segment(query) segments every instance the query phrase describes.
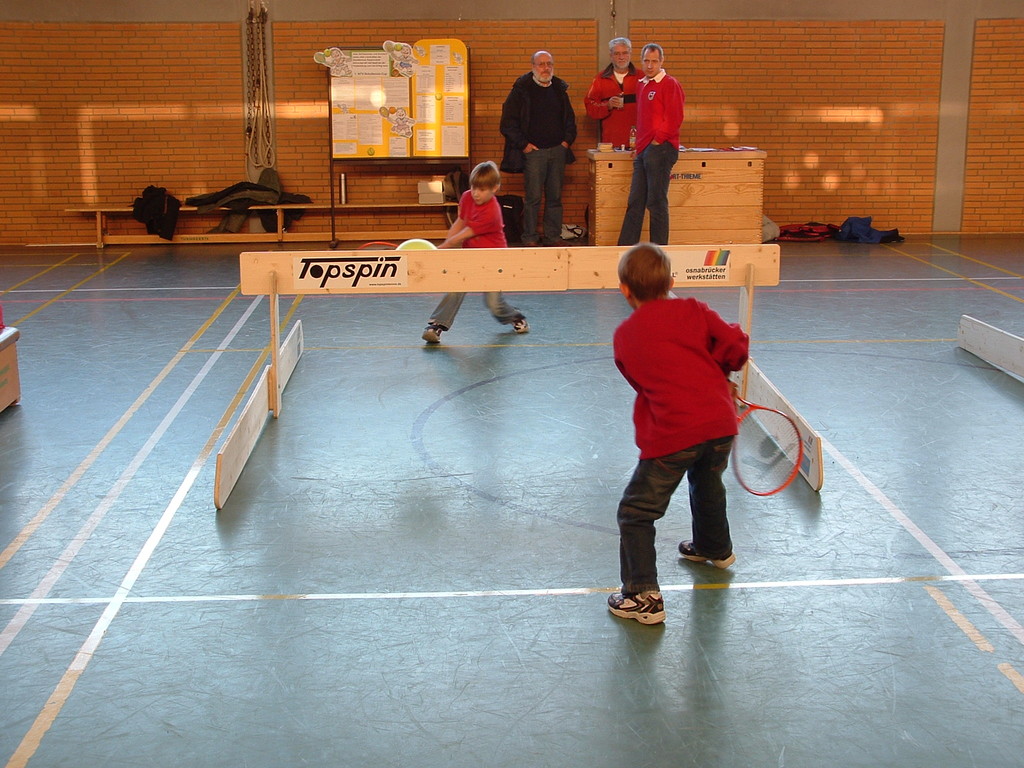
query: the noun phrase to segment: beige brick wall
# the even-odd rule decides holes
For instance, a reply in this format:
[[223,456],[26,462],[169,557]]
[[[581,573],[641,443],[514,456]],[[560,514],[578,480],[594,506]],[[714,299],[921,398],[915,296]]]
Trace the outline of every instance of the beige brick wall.
[[943,32],[941,23],[877,21],[810,22],[750,21],[704,22],[634,22],[630,29],[635,47],[654,40],[666,49],[666,68],[682,83],[688,104],[682,135],[686,146],[754,145],[767,151],[764,198],[765,213],[779,224],[818,222],[839,224],[849,215],[871,215],[878,227],[927,232],[931,226]]
[[[628,33],[638,46],[651,39],[666,47],[668,70],[683,83],[688,103],[682,141],[688,146],[756,145],[766,150],[765,211],[780,224],[816,221],[839,223],[848,215],[872,215],[878,227],[929,232],[933,210],[943,38],[941,21],[748,21],[633,21]],[[91,242],[94,222],[65,208],[130,203],[149,184],[164,186],[181,199],[245,180],[242,34],[238,23],[143,24],[5,23],[0,26],[0,199],[4,214],[2,243]],[[313,52],[331,45],[377,46],[387,39],[459,38],[470,50],[472,162],[501,158],[502,140],[498,130],[501,105],[515,77],[528,70],[530,53],[543,47],[555,54],[557,74],[569,82],[579,121],[578,155],[594,145],[597,131],[582,109],[582,98],[596,70],[593,51],[601,49],[596,20],[536,21],[277,22],[273,26],[273,65],[279,170],[286,188],[329,203],[327,71],[312,60]],[[963,223],[964,231],[1021,231],[1024,172],[1021,161],[1024,20],[978,21],[970,108]],[[410,167],[349,173],[350,200],[410,199],[422,169]],[[566,223],[581,223],[588,198],[585,161],[570,167],[565,190]],[[437,227],[441,214],[435,213],[347,214],[345,226],[397,224]],[[217,218],[182,217],[179,232],[209,230]],[[294,229],[323,232],[326,218],[312,211]],[[503,191],[522,193],[521,176],[508,176]],[[126,218],[111,226],[138,232],[141,225]]]
[[[180,197],[221,188],[240,179],[244,172],[240,35],[238,25],[208,24],[7,24],[0,26],[0,144],[7,159],[0,166],[0,194],[6,225],[0,233],[0,242],[87,242],[93,238],[93,223],[85,217],[63,214],[64,208],[105,204],[129,205],[148,183],[163,186]],[[211,227],[217,220],[182,220],[180,229]]]
[[1024,20],[1020,19],[979,20],[976,24],[964,193],[963,229],[967,232],[1019,232],[1024,230]]
[[[464,41],[469,52],[470,104],[470,162],[501,161],[503,142],[499,127],[502,104],[515,78],[530,69],[530,54],[544,47],[555,57],[556,75],[568,81],[580,130],[577,146],[582,152],[596,143],[596,128],[583,112],[582,100],[593,74],[592,65],[577,53],[582,50],[591,51],[596,47],[596,23],[572,22],[575,32],[571,40],[559,34],[562,43],[552,44],[549,29],[565,27],[568,21],[537,25],[519,22],[437,21],[396,23],[383,30],[378,22],[293,23],[275,25],[274,46],[276,97],[278,104],[316,105],[316,110],[278,112],[279,166],[304,181],[303,191],[318,200],[329,200],[327,157],[327,70],[312,61],[313,52],[336,44],[348,48],[377,47],[386,39],[414,42],[421,39],[454,38]],[[337,167],[346,173],[350,203],[378,199],[415,200],[415,179],[428,177],[430,169],[403,166],[393,169],[351,163]],[[588,196],[585,155],[568,169],[563,198],[566,224],[581,222]],[[434,222],[441,214],[410,213],[393,215],[388,219],[408,224],[426,218]],[[503,180],[503,192],[522,194],[522,176],[509,174]],[[361,214],[352,213],[349,222],[362,221]]]

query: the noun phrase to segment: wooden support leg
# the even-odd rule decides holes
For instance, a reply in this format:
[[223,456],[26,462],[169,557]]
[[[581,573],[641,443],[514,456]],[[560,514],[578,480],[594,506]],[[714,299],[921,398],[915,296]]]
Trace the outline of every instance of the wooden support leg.
[[280,389],[278,384],[280,371],[279,365],[280,359],[279,298],[277,291],[277,278],[276,273],[271,273],[271,293],[269,294],[270,308],[269,312],[270,322],[271,367],[268,385],[268,409],[272,412],[275,419],[279,417],[280,411]]
[[[740,288],[739,311],[739,323],[745,332],[750,336],[752,325],[755,269],[754,263],[747,264],[744,285]],[[746,399],[748,385],[749,363],[737,373],[740,396]]]

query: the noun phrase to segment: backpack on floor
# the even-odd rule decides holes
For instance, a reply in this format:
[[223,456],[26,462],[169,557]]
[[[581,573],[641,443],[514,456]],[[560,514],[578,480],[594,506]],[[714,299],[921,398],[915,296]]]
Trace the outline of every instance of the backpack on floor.
[[505,237],[508,245],[516,245],[521,244],[523,235],[523,216],[524,202],[522,196],[510,194],[496,196],[502,211]]
[[454,167],[445,175],[442,181],[442,193],[446,202],[459,202],[463,193],[469,190],[469,178],[465,171],[462,167]]
[[[455,166],[442,179],[442,192],[444,201],[448,203],[459,203],[463,193],[469,190],[469,176],[461,166]],[[457,217],[457,209],[446,208],[445,213],[449,226],[454,223]]]
[[774,239],[781,241],[797,242],[801,241],[812,242],[821,241],[832,238],[839,228],[833,225],[811,222],[803,225],[784,225],[780,227],[780,234]]

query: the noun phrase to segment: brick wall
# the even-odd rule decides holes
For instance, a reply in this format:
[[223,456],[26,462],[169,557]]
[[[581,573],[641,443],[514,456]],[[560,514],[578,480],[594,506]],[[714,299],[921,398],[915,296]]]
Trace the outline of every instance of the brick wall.
[[[538,25],[510,22],[453,21],[399,22],[384,27],[378,22],[338,22],[330,23],[291,23],[274,25],[275,94],[278,105],[278,160],[283,173],[303,179],[304,192],[318,200],[329,201],[328,173],[327,70],[313,62],[313,53],[333,45],[346,48],[378,47],[387,39],[413,43],[421,39],[454,38],[464,41],[469,53],[470,109],[470,163],[502,160],[503,140],[499,130],[501,108],[515,78],[530,70],[530,55],[539,48],[549,50],[555,58],[555,74],[569,83],[580,131],[577,142],[579,161],[568,168],[563,196],[566,223],[581,223],[588,196],[585,149],[596,145],[596,128],[583,112],[582,99],[594,74],[592,60],[577,53],[596,49],[596,22],[553,21]],[[349,202],[389,199],[399,201],[416,199],[415,179],[430,177],[431,170],[409,166],[390,169],[351,162],[335,167],[346,174]],[[405,225],[440,219],[439,212],[389,214],[389,220]],[[502,193],[523,194],[521,174],[504,175]],[[575,31],[571,39],[563,35],[552,36],[548,30],[564,28],[571,23]],[[346,227],[355,226],[365,218],[356,211],[346,215]]]
[[[87,217],[63,214],[65,208],[116,203],[127,205],[149,184],[162,186],[183,199],[187,195],[216,190],[242,179],[244,172],[240,30],[235,24],[5,24],[0,27],[0,142],[6,156],[0,167],[0,195],[5,223],[0,242],[87,242],[94,239],[94,225]],[[181,229],[212,226],[215,221],[182,221]]]
[[994,19],[978,21],[976,25],[971,89],[962,227],[965,232],[1019,232],[1024,230],[1024,19]]
[[[765,212],[780,224],[820,221],[838,223],[848,215],[872,215],[878,227],[928,232],[933,208],[943,34],[942,22],[889,21],[785,22],[769,21],[632,22],[629,33],[637,46],[654,39],[666,47],[667,69],[683,83],[688,103],[682,141],[689,146],[755,145],[767,150]],[[0,142],[6,154],[0,169],[1,243],[91,242],[94,222],[63,209],[113,203],[127,206],[149,183],[163,186],[180,198],[221,189],[245,178],[241,23],[145,24],[0,24]],[[387,39],[459,38],[470,51],[472,162],[501,158],[502,140],[498,130],[501,105],[515,77],[528,70],[530,53],[543,47],[555,54],[557,74],[569,82],[580,125],[578,156],[596,143],[595,127],[582,111],[582,98],[596,69],[597,23],[593,20],[495,21],[447,20],[422,22],[278,22],[273,25],[273,68],[277,119],[278,167],[286,188],[328,203],[327,71],[312,60],[313,52],[331,45],[375,46]],[[977,29],[964,213],[964,231],[1021,231],[1024,170],[1021,159],[1024,20],[981,20]],[[410,196],[422,169],[406,167],[391,178],[376,174],[350,174],[350,200]],[[569,168],[565,194],[567,224],[581,222],[588,199],[585,161]],[[440,214],[398,214],[409,226],[440,224]],[[204,231],[217,220],[186,217],[178,225],[181,232]],[[324,231],[323,215],[310,212],[294,229]],[[381,214],[346,220],[346,225],[382,226]],[[507,176],[504,192],[522,193],[521,176]],[[113,226],[139,232],[141,225],[126,218]]]
[[780,224],[818,222],[840,224],[849,215],[872,215],[876,227],[928,232],[931,224],[943,32],[939,22],[847,21],[838,22],[702,21],[698,22],[634,22],[629,30],[636,49],[649,41],[659,42],[666,50],[666,69],[683,84],[687,105],[682,135],[683,145],[717,147],[748,144],[766,150],[764,213]]

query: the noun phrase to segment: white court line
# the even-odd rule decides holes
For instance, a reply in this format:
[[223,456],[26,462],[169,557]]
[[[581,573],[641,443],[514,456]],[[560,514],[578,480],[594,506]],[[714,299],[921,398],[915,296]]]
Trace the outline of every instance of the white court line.
[[858,483],[886,509],[895,520],[921,544],[930,555],[951,574],[959,578],[967,589],[997,621],[1005,627],[1024,646],[1024,627],[1017,621],[993,598],[978,583],[978,578],[970,576],[893,502],[851,462],[826,439],[822,437],[822,444],[835,461],[841,465]]
[[[294,601],[420,600],[437,599],[503,597],[513,596],[532,597],[604,594],[620,591],[621,587],[594,587],[398,592],[302,593],[286,594],[185,595],[66,598],[22,598],[0,599],[0,605],[38,604],[43,605],[102,605],[118,599],[122,604],[193,604],[227,602]],[[823,587],[838,587],[976,581],[997,581],[1024,580],[1024,573],[1007,574],[935,575],[907,577],[878,577],[748,582],[732,582],[667,585],[661,587],[661,592],[672,592]]]
[[[46,597],[73,562],[77,555],[110,510],[161,439],[222,355],[230,342],[240,331],[263,297],[256,297],[237,322],[181,395],[154,431],[128,464],[117,480],[57,559],[55,563],[31,593],[32,598]],[[37,608],[39,603],[25,603],[0,633],[0,656],[4,653],[27,623]]]
[[[237,286],[161,286],[157,287],[115,287],[93,288],[77,288],[74,293],[86,293],[90,292],[101,293],[132,292],[173,292],[196,291],[233,291]],[[61,291],[61,289],[38,289],[20,289],[8,292],[8,294],[21,293],[49,294]]]
[[[72,661],[7,763],[5,768],[25,768],[38,749],[44,736],[53,724],[97,650],[102,640],[149,561],[152,555],[212,453],[214,444],[212,439],[195,460],[123,579],[114,597],[106,607],[87,638],[75,655]],[[189,398],[234,337],[239,332],[263,297],[256,297],[242,317],[230,331],[179,400],[182,405]]]
[[799,278],[781,279],[779,284],[792,283],[863,283],[868,282],[891,283],[940,282],[962,282],[966,279],[980,282],[984,281],[1021,280],[1021,277],[1011,276],[964,276],[962,277],[927,277],[915,278],[872,278],[868,277],[850,278]]

